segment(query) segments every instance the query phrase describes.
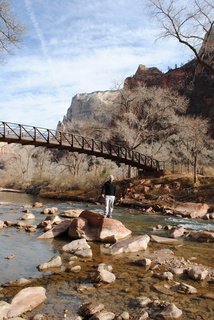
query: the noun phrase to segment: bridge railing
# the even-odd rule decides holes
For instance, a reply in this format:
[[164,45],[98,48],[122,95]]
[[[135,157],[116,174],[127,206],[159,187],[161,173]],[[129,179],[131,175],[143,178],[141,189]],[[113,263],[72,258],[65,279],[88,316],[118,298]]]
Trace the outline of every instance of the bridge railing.
[[20,124],[5,122],[0,122],[0,141],[4,141],[11,143],[32,144],[36,146],[43,146],[55,148],[67,149],[71,151],[75,151],[94,155],[104,157],[126,163],[139,168],[147,168],[153,170],[160,170],[159,163],[157,160],[142,154],[136,151],[130,150],[126,147],[120,146],[86,137],[76,134],[62,131],[43,128]]

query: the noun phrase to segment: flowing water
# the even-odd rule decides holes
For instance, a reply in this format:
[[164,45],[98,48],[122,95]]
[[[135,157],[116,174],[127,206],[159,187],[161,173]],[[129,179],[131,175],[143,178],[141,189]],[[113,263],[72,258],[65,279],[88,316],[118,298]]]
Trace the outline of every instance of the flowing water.
[[[183,311],[182,319],[203,320],[214,320],[213,298],[202,298],[202,294],[212,292],[213,284],[206,281],[200,283],[177,275],[173,280],[187,283],[197,288],[198,293],[191,295],[180,294],[167,289],[168,283],[153,277],[151,271],[147,268],[134,265],[132,261],[143,256],[143,252],[120,256],[110,256],[105,253],[104,245],[99,243],[90,243],[93,253],[93,259],[78,258],[74,265],[80,265],[83,269],[78,273],[67,273],[60,270],[38,272],[37,265],[48,261],[55,255],[61,255],[64,264],[68,263],[71,254],[61,252],[61,247],[71,241],[67,238],[59,238],[43,241],[35,239],[43,232],[38,228],[36,233],[30,233],[11,227],[0,230],[1,247],[0,252],[0,284],[5,284],[9,281],[22,278],[32,279],[36,285],[43,285],[47,291],[47,301],[31,313],[26,315],[27,319],[31,319],[32,315],[42,313],[46,315],[47,319],[63,319],[64,310],[68,309],[68,316],[76,315],[78,308],[82,302],[96,301],[105,305],[107,310],[114,312],[118,315],[127,310],[134,319],[139,319],[140,308],[134,302],[136,297],[143,296],[164,301],[172,302]],[[46,217],[40,212],[46,207],[58,207],[58,212],[70,209],[86,209],[102,213],[104,207],[85,203],[69,203],[61,201],[42,199],[24,194],[0,192],[0,201],[9,201],[13,204],[0,206],[0,220],[6,220],[17,223],[23,214],[23,205],[32,204],[36,201],[40,201],[44,205],[42,209],[30,209],[35,216],[35,220],[26,222],[37,226]],[[159,225],[181,225],[188,229],[195,230],[214,229],[214,221],[185,219],[155,214],[144,214],[137,210],[115,207],[114,212],[114,218],[120,221],[136,235],[151,234],[150,228]],[[181,256],[186,259],[195,258],[194,262],[214,268],[214,244],[184,240],[179,246],[172,245],[149,243],[147,253],[166,248],[172,250],[176,256]],[[91,285],[91,279],[97,267],[101,262],[112,265],[116,279],[114,283],[97,287]],[[13,287],[4,287],[3,291],[0,291],[1,299],[8,302],[18,289]],[[166,235],[163,230],[154,233],[158,235]],[[163,289],[157,290],[154,285],[161,285]],[[15,259],[5,259],[15,254]],[[157,319],[152,313],[149,319]],[[81,287],[85,286],[84,291]]]

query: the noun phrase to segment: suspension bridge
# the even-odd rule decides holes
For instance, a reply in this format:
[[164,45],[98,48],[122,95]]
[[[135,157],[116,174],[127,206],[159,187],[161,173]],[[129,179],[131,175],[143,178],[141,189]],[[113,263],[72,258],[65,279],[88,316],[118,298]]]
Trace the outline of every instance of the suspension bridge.
[[132,166],[144,171],[160,171],[160,166],[159,162],[151,157],[147,156],[136,151],[131,151],[126,147],[104,142],[91,138],[72,133],[27,125],[0,121],[0,142],[15,143],[25,145],[33,145],[37,147],[39,146],[49,148],[55,148],[61,150],[67,150],[71,152],[83,153],[88,155],[92,155],[117,162]]

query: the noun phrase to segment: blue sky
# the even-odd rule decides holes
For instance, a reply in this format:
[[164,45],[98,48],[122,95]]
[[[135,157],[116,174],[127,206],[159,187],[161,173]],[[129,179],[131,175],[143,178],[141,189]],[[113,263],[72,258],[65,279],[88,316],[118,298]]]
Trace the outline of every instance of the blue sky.
[[27,24],[29,30],[24,36],[22,46],[15,51],[15,55],[11,56],[5,55],[6,65],[0,65],[1,70],[0,83],[1,89],[0,94],[1,120],[55,129],[58,121],[62,120],[70,105],[73,96],[78,93],[87,93],[112,89],[115,82],[122,82],[126,77],[134,75],[140,63],[148,67],[156,67],[165,72],[171,67],[185,63],[192,58],[191,53],[176,41],[171,39],[155,41],[159,31],[149,16],[144,5],[145,0],[14,0],[14,12],[23,23]]

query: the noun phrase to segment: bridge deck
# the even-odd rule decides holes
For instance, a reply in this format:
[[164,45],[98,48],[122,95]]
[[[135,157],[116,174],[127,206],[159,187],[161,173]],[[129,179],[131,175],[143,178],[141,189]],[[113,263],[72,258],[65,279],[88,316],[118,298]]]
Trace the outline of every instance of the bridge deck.
[[97,157],[101,157],[129,165],[148,171],[159,171],[160,169],[158,161],[152,158],[135,151],[130,151],[125,147],[116,145],[71,133],[55,130],[19,124],[0,121],[0,142],[17,143],[24,145],[29,145],[40,146],[50,148],[55,148],[65,150],[72,152],[84,153],[89,155],[93,155]]

